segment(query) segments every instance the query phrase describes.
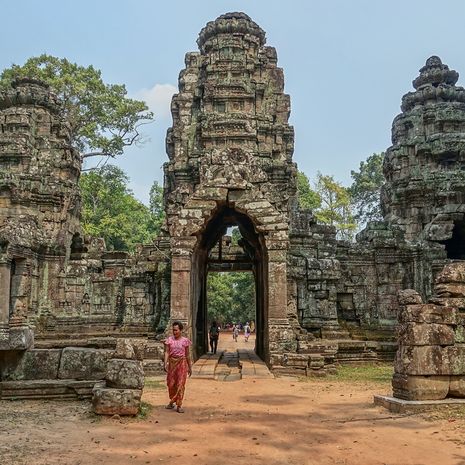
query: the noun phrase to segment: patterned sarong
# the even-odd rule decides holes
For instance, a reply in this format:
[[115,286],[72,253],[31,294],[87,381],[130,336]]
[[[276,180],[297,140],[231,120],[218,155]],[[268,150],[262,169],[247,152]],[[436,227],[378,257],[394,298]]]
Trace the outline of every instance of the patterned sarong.
[[169,357],[169,364],[167,376],[167,383],[170,400],[170,403],[176,403],[177,407],[181,407],[184,395],[186,381],[188,374],[188,365],[186,357],[177,357],[179,358]]

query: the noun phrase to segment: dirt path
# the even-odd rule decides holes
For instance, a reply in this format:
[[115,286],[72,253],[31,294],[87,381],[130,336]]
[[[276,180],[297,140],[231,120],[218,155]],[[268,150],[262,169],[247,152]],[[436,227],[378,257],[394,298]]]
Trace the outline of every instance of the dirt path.
[[54,465],[129,465],[169,463],[213,465],[224,464],[281,464],[412,465],[465,465],[465,420],[440,419],[432,421],[418,415],[400,417],[372,404],[373,393],[389,393],[389,385],[323,381],[300,381],[292,379],[224,381],[190,380],[187,389],[185,404],[186,413],[180,414],[162,408],[167,400],[165,391],[152,381],[144,394],[144,401],[154,406],[146,419],[116,419],[96,417],[90,413],[89,402],[0,402],[0,464],[5,465],[41,464]]

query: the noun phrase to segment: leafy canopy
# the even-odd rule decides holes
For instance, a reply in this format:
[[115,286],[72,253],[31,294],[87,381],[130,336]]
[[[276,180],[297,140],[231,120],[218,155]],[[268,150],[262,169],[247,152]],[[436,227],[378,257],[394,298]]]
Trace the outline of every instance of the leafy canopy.
[[122,154],[125,147],[141,142],[140,126],[152,120],[153,116],[144,102],[128,98],[125,85],[105,84],[102,79],[100,71],[91,66],[85,67],[69,61],[65,58],[59,58],[45,54],[36,57],[29,58],[22,66],[14,64],[11,68],[5,69],[0,76],[0,90],[9,88],[13,80],[20,77],[26,77],[40,79],[49,85],[63,101],[63,115],[70,123],[72,134],[72,142],[76,149],[80,152],[82,159],[92,156],[114,157]]
[[385,153],[374,153],[364,161],[360,162],[359,171],[351,170],[351,175],[353,182],[349,189],[355,212],[354,217],[359,223],[364,224],[370,221],[379,221],[383,219],[381,210],[380,199],[381,188],[385,181],[382,169]]
[[341,185],[339,182],[335,181],[333,176],[323,175],[319,171],[317,174],[316,191],[319,195],[321,199],[321,206],[315,212],[316,218],[323,223],[335,226],[336,227],[338,238],[346,240],[352,240],[354,232],[357,226],[354,220],[351,210],[351,198],[347,188]]
[[321,199],[319,194],[311,188],[309,178],[302,172],[298,170],[297,177],[297,188],[299,205],[301,209],[308,209],[315,210],[321,206]]
[[90,235],[104,238],[108,250],[133,250],[136,244],[150,242],[157,233],[155,220],[149,208],[136,199],[128,187],[129,177],[119,168],[111,165],[107,165],[103,168],[85,173],[80,177],[80,184],[82,200],[82,225],[85,233]]
[[208,274],[207,281],[207,294],[208,320],[218,322],[223,326],[228,323],[252,321],[255,320],[255,287],[253,274],[249,272],[241,272],[219,273],[213,272]]

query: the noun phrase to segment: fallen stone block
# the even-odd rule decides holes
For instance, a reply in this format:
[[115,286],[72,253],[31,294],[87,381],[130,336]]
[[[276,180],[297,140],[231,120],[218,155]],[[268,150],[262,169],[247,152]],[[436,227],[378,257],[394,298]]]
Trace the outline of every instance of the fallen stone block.
[[441,306],[430,304],[421,304],[419,305],[408,305],[399,313],[399,323],[406,323],[410,322],[415,323],[431,323],[448,324],[452,325],[456,324],[456,308]]
[[445,348],[449,362],[449,375],[465,375],[465,344],[456,344],[455,346],[447,347]]
[[442,346],[453,345],[455,341],[455,335],[452,326],[435,323],[413,323],[410,322],[399,325],[398,329],[399,343],[402,345],[417,346],[438,345]]
[[110,350],[103,350],[88,348],[83,348],[67,347],[63,349],[58,374],[58,378],[63,379],[104,379],[106,374],[107,366],[107,362],[114,352]]
[[120,359],[131,359],[129,360],[135,359],[135,352],[130,340],[128,339],[118,339],[116,343],[116,347],[114,355],[115,358]]
[[118,359],[112,359],[108,361],[107,370],[105,378],[109,387],[125,389],[142,389],[144,385],[144,373],[141,361],[136,360]]
[[394,363],[395,373],[411,375],[424,375],[428,376],[437,375],[447,375],[451,374],[450,370],[449,355],[448,349],[453,349],[454,346],[441,348],[441,346],[403,346],[398,349]]
[[407,400],[438,400],[445,399],[449,393],[450,377],[448,376],[412,376],[395,373],[392,380],[393,391],[394,397]]
[[412,289],[405,289],[407,290],[402,290],[398,292],[398,302],[400,306],[406,305],[419,304],[423,304],[422,299],[419,293],[416,291]]
[[142,390],[128,389],[102,388],[94,388],[93,393],[92,402],[93,410],[96,414],[105,415],[135,415],[139,412]]
[[465,398],[465,376],[451,376],[450,379],[449,397]]
[[6,369],[3,375],[4,380],[33,380],[56,379],[58,375],[59,363],[60,363],[61,349],[32,349],[25,352],[15,365]]

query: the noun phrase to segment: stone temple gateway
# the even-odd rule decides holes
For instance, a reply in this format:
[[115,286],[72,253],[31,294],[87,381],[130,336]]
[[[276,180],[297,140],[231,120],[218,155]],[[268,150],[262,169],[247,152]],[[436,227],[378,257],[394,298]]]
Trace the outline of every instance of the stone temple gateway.
[[172,256],[171,289],[171,318],[184,320],[193,331],[194,344],[198,354],[206,352],[206,276],[210,265],[212,249],[225,233],[228,226],[238,225],[244,240],[243,249],[228,257],[230,262],[249,262],[255,275],[257,294],[257,352],[268,360],[270,351],[282,351],[293,344],[293,334],[288,317],[287,266],[290,209],[296,201],[296,168],[292,161],[294,133],[288,122],[291,101],[284,91],[283,70],[277,67],[276,49],[265,46],[265,32],[242,13],[222,16],[201,30],[198,41],[200,53],[187,53],[186,66],[179,77],[179,92],[172,100],[173,126],[167,134],[167,149],[170,160],[165,167],[166,209]]
[[[25,79],[17,81],[12,89],[0,95],[0,376],[3,386],[15,380],[30,384],[45,379],[68,385],[78,393],[74,380],[82,381],[81,394],[104,375],[103,367],[121,337],[133,339],[147,374],[161,369],[162,350],[161,337],[170,321],[182,320],[194,342],[195,359],[207,351],[207,273],[221,271],[247,271],[254,274],[256,294],[257,353],[274,372],[321,376],[335,369],[335,362],[393,360],[397,346],[395,328],[406,303],[398,300],[399,290],[414,289],[418,294],[415,305],[432,297],[434,280],[446,264],[464,260],[465,218],[465,90],[455,85],[459,76],[436,57],[429,58],[413,83],[415,90],[402,97],[402,113],[395,118],[392,129],[392,146],[387,149],[384,170],[386,181],[382,194],[384,222],[370,223],[353,244],[337,240],[334,228],[318,223],[311,212],[298,209],[293,129],[288,123],[291,99],[284,92],[283,70],[277,66],[276,49],[265,45],[265,32],[244,13],[228,13],[205,25],[198,38],[199,52],[187,53],[179,79],[179,92],[172,99],[173,123],[166,136],[168,161],[164,166],[166,222],[163,233],[153,244],[141,245],[134,254],[106,250],[102,240],[84,236],[79,222],[80,198],[78,183],[81,168],[78,155],[72,147],[68,124],[61,116],[60,103],[51,90],[41,82]],[[447,329],[448,344],[454,343],[454,353],[462,353],[463,340],[451,334],[463,324],[455,318],[453,329]],[[242,239],[236,247],[227,242],[226,233],[231,226],[238,226]],[[465,367],[454,370],[454,376],[465,376]],[[31,395],[46,395],[51,390],[33,391]]]

